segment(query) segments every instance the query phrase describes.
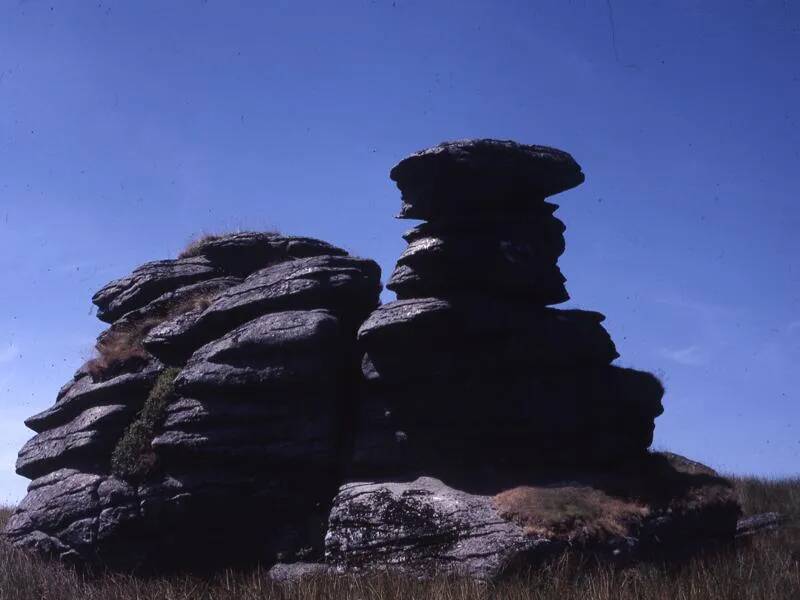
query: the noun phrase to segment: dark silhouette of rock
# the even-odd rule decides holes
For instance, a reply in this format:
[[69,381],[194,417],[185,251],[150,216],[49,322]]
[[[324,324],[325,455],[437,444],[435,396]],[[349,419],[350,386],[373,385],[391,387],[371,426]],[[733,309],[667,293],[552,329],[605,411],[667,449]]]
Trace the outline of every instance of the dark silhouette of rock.
[[652,442],[654,420],[662,411],[663,386],[651,374],[608,366],[618,355],[599,313],[548,308],[569,298],[557,261],[564,249],[564,224],[553,215],[557,207],[543,198],[581,184],[584,174],[570,155],[555,149],[494,140],[468,140],[443,144],[406,157],[391,172],[404,198],[400,218],[421,218],[427,221],[403,235],[408,242],[387,285],[400,299],[377,308],[359,330],[363,374],[370,384],[361,407],[361,427],[355,446],[352,476],[435,474],[440,477],[460,470],[462,463],[522,468],[543,464],[610,464],[642,455]]
[[391,170],[390,176],[397,184],[403,195],[402,217],[431,220],[441,217],[469,215],[473,216],[500,211],[507,213],[523,213],[543,203],[544,198],[574,187],[585,181],[579,166],[568,153],[549,147],[524,145],[511,141],[483,139],[448,142],[416,153],[403,160]]
[[334,502],[330,518],[330,527],[325,541],[326,559],[333,564],[349,569],[392,568],[416,575],[431,575],[442,573],[484,579],[494,579],[503,574],[507,566],[523,555],[538,553],[545,556],[554,554],[553,543],[546,539],[526,535],[522,527],[499,516],[490,497],[474,495],[451,488],[435,478],[423,477],[408,483],[349,483],[342,487]]

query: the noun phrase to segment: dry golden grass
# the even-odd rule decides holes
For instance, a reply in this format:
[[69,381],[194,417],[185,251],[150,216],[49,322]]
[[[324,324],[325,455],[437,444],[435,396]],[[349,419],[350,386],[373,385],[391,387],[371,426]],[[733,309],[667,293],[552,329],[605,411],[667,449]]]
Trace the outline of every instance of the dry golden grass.
[[[493,586],[483,586],[474,582],[439,578],[427,582],[386,574],[357,577],[319,577],[310,579],[295,587],[282,587],[270,582],[263,568],[242,572],[227,571],[207,578],[180,576],[147,579],[128,575],[107,575],[91,578],[56,564],[43,562],[0,544],[0,600],[220,600],[276,598],[282,600],[423,600],[668,600],[797,600],[800,596],[800,530],[797,521],[780,531],[764,533],[717,552],[695,557],[684,564],[670,566],[647,564],[621,569],[563,558],[534,573],[512,579]],[[736,479],[736,485],[747,514],[776,511],[796,517],[800,511],[800,480],[768,481],[753,479]],[[0,510],[0,524],[8,515]]]
[[266,234],[279,235],[278,231],[274,229],[269,229],[259,232],[242,229],[235,229],[228,231],[215,233],[209,232],[203,232],[192,238],[178,255],[179,259],[195,257],[202,255],[204,246],[209,243],[234,234],[250,234],[261,233]]
[[143,317],[129,323],[112,328],[100,338],[95,347],[95,356],[87,364],[88,371],[95,381],[112,377],[122,372],[136,367],[138,362],[142,364],[148,360],[149,356],[143,345],[143,341],[152,329],[166,320],[193,310],[204,309],[210,306],[212,295],[205,293],[198,294],[170,304],[156,314]]
[[690,513],[710,509],[714,511],[724,510],[734,519],[737,510],[735,492],[731,483],[704,466],[679,456],[668,453],[650,453],[646,460],[613,470],[590,474],[575,474],[576,479],[563,484],[546,484],[516,487],[497,494],[493,499],[500,515],[519,524],[530,534],[550,537],[577,544],[591,540],[601,540],[615,536],[633,536],[645,517],[668,512],[678,514]]
[[201,255],[202,250],[205,244],[223,238],[225,234],[202,233],[188,242],[185,248],[177,255],[179,259],[189,258]]
[[600,490],[587,486],[535,487],[523,486],[502,492],[494,498],[499,514],[523,527],[528,534],[546,536],[573,542],[578,542],[589,539],[604,539],[610,536],[625,536],[649,514],[649,508],[637,502],[610,496]]

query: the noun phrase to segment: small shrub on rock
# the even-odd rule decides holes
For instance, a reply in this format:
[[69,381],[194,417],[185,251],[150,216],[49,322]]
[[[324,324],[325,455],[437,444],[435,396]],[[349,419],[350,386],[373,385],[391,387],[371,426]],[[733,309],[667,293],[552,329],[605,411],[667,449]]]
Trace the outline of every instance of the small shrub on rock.
[[151,473],[156,465],[156,457],[151,448],[151,442],[163,419],[166,408],[172,398],[174,389],[174,381],[180,371],[180,368],[167,368],[158,377],[136,420],[128,427],[118,442],[112,454],[111,462],[112,472],[119,477],[126,479],[141,480]]

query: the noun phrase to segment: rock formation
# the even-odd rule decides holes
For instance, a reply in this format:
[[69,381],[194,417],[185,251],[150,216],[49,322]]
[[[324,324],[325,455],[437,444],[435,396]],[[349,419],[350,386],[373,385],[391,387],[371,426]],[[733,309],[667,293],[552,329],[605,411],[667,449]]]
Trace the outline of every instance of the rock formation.
[[362,407],[365,437],[358,442],[354,475],[474,474],[555,464],[609,464],[642,455],[651,443],[655,419],[662,411],[660,382],[650,374],[609,365],[618,355],[598,313],[579,310],[559,310],[547,307],[569,299],[556,261],[564,249],[564,224],[552,215],[557,207],[544,198],[580,184],[585,176],[570,155],[551,148],[490,140],[444,143],[404,158],[390,173],[403,195],[400,218],[426,219],[403,236],[408,243],[387,285],[400,299],[377,308],[359,329],[359,342],[364,350],[363,373],[373,386]]
[[192,247],[191,256],[145,264],[127,277],[108,284],[94,296],[98,317],[111,324],[98,340],[98,356],[83,366],[59,393],[55,405],[25,422],[38,434],[21,449],[16,471],[33,479],[28,494],[8,523],[6,534],[15,544],[69,560],[135,567],[204,566],[313,552],[321,546],[328,506],[341,480],[341,466],[347,446],[341,421],[351,415],[359,373],[354,345],[356,328],[378,302],[380,271],[375,262],[349,256],[344,250],[316,240],[270,234],[243,233],[209,239]]
[[566,550],[617,563],[649,558],[686,557],[705,542],[724,540],[736,525],[738,509],[727,482],[709,468],[668,453],[622,464],[610,472],[566,468],[550,478],[528,477],[526,486],[509,489],[495,495],[470,493],[450,487],[439,480],[425,476],[409,482],[356,482],[343,485],[334,501],[325,544],[329,570],[349,571],[388,568],[416,576],[442,573],[490,581],[541,564]]
[[398,566],[417,575],[442,572],[489,579],[534,563],[568,546],[611,556],[637,554],[668,539],[676,543],[734,534],[738,509],[725,482],[696,463],[648,453],[664,390],[654,375],[610,365],[618,355],[598,312],[551,308],[569,298],[556,260],[564,252],[564,227],[545,198],[581,184],[585,176],[570,155],[551,148],[488,140],[445,143],[402,160],[390,173],[403,194],[400,217],[424,220],[404,235],[408,243],[387,285],[399,299],[379,307],[379,265],[318,240],[264,232],[204,237],[173,260],[149,262],[94,294],[97,316],[110,325],[97,339],[97,352],[60,391],[53,406],[25,421],[36,434],[20,451],[16,472],[32,480],[28,493],[7,524],[5,535],[15,545],[71,562],[129,569],[201,568],[282,561],[297,564],[273,569],[276,577]]

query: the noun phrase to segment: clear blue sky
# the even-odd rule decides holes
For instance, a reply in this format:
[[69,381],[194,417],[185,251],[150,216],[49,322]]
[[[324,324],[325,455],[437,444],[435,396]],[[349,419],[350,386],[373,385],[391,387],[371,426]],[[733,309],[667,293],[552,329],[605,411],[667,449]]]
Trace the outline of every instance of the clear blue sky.
[[322,238],[379,261],[386,278],[402,248],[401,232],[413,223],[392,220],[400,201],[387,170],[404,155],[446,139],[489,136],[550,145],[572,152],[587,174],[586,184],[557,198],[567,228],[567,250],[561,261],[574,306],[602,311],[625,365],[654,371],[666,381],[665,413],[657,422],[656,444],[732,472],[782,476],[800,472],[800,210],[797,203],[800,166],[800,6],[788,1],[497,1],[179,2],[72,2],[3,0],[0,8],[0,503],[21,498],[26,481],[12,474],[16,451],[30,435],[21,420],[51,404],[58,389],[88,355],[100,327],[88,299],[99,286],[148,260],[171,256],[197,231],[266,228]]

